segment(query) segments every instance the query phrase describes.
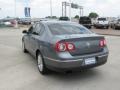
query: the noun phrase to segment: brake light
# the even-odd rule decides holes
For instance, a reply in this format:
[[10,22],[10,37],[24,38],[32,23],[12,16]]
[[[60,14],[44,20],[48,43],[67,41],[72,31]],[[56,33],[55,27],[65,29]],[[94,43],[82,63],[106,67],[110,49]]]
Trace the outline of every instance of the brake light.
[[104,39],[100,41],[100,47],[102,47],[106,46],[106,40]]
[[105,39],[103,40],[105,47],[107,44],[107,43]]
[[58,42],[58,44],[57,42],[55,47],[56,51],[62,52],[67,51],[71,51],[75,50],[75,45],[73,43],[63,42],[62,43]]
[[65,43],[58,43],[60,42],[56,43],[56,51],[66,51],[67,50],[66,45]]
[[67,47],[67,50],[70,51],[75,50],[75,45],[72,43],[66,43]]

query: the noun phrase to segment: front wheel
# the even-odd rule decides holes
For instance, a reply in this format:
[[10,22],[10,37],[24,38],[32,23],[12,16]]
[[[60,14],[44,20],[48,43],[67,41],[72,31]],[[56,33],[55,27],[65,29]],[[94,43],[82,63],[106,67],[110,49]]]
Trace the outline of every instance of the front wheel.
[[37,55],[37,63],[38,69],[41,74],[46,74],[48,70],[47,69],[44,62],[42,55],[39,53]]

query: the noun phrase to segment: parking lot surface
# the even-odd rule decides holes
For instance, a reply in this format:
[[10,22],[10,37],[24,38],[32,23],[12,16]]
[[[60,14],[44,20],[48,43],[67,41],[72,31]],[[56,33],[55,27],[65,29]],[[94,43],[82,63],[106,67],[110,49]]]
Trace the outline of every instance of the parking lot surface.
[[53,72],[47,75],[43,76],[40,74],[37,68],[36,61],[33,57],[28,54],[25,54],[22,52],[21,45],[22,31],[18,29],[0,29],[0,90],[120,90],[120,52],[119,47],[120,49],[120,37],[110,36],[106,36],[107,41],[110,52],[109,58],[107,64],[87,71],[81,72],[77,72],[68,74],[58,73]]
[[110,28],[108,29],[92,29],[92,31],[98,34],[107,35],[116,36],[120,36],[120,30],[114,30]]

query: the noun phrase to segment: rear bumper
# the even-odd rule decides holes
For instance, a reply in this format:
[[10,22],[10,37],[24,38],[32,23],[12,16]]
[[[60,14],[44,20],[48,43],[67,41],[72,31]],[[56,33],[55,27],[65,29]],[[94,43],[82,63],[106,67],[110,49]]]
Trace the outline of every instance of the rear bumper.
[[84,24],[82,25],[88,28],[91,28],[92,26],[92,24]]
[[98,24],[94,25],[97,27],[102,27],[100,28],[104,27],[108,27],[110,25],[106,24]]
[[120,25],[115,25],[115,28],[120,29]]
[[84,64],[85,60],[85,58],[89,58],[91,57],[87,57],[74,60],[64,60],[66,61],[52,59],[47,57],[44,57],[46,66],[47,66],[47,68],[57,71],[61,71],[76,70],[87,69],[101,65],[106,63],[107,62],[108,54],[103,54],[105,55],[101,55],[95,56],[96,60],[96,63],[95,64],[87,65]]

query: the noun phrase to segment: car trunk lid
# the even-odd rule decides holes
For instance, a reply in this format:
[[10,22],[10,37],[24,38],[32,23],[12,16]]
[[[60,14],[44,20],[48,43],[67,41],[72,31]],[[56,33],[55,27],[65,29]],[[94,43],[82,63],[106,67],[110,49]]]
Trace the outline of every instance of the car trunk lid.
[[85,34],[83,35],[62,35],[61,37],[65,39],[61,40],[61,42],[66,42],[73,43],[75,46],[75,50],[71,51],[68,52],[73,56],[81,55],[95,53],[100,52],[104,49],[100,47],[100,40],[103,40],[105,38],[103,36],[99,36],[94,34]]

